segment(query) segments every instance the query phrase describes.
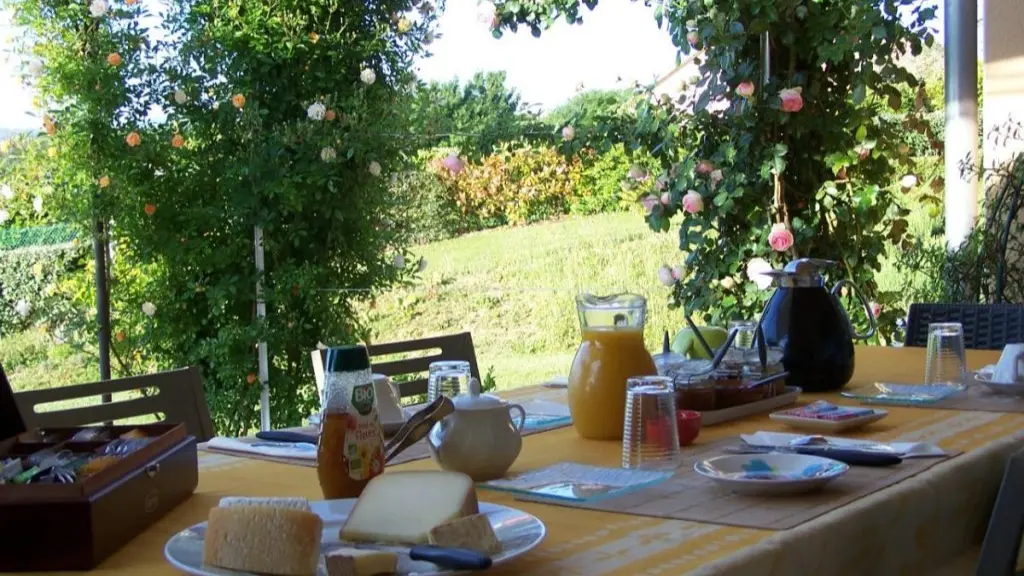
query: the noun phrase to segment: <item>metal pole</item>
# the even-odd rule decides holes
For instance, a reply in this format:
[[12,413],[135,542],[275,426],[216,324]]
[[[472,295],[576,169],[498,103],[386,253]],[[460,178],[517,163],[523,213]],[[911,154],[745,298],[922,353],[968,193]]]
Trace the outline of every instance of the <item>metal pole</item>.
[[[257,346],[258,352],[258,375],[261,386],[261,431],[267,431],[271,429],[269,394],[269,378],[267,346],[266,342],[259,342]],[[255,226],[254,231],[255,262],[260,278],[257,282],[256,289],[256,314],[258,319],[263,320],[266,316],[266,307],[262,290],[262,276],[265,270],[263,239],[263,232],[261,226]]]
[[978,211],[978,186],[976,173],[971,169],[961,174],[960,163],[965,160],[979,165],[978,153],[977,66],[978,40],[977,35],[978,17],[976,0],[944,0],[945,78],[945,231],[948,250],[956,250],[969,236],[975,224]]
[[769,83],[771,71],[771,65],[770,61],[771,57],[770,40],[769,33],[766,31],[762,33],[760,41],[761,45],[762,85],[764,86]]
[[[109,287],[107,273],[107,240],[106,227],[102,218],[96,218],[93,242],[94,261],[95,267],[94,276],[96,287],[95,301],[97,314],[99,363],[101,380],[109,380],[111,376],[110,361],[110,320]],[[106,394],[102,396],[102,402],[108,403],[112,401],[111,394]]]

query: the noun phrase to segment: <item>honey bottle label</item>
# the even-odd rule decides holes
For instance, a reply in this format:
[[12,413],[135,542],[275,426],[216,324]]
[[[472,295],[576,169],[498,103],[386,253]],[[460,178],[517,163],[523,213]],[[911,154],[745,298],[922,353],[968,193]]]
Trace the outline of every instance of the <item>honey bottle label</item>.
[[347,415],[347,431],[345,439],[344,455],[347,462],[347,472],[350,478],[359,481],[368,480],[382,472],[384,468],[383,437],[375,402],[374,388],[372,383],[353,386],[350,402],[351,409]]

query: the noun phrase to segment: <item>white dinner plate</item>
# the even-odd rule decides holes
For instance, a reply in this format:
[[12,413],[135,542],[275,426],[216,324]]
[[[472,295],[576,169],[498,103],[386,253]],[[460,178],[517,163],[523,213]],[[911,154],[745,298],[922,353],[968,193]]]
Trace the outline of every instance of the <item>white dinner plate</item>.
[[[489,503],[479,503],[480,513],[487,516],[502,547],[502,551],[492,556],[493,565],[497,565],[527,553],[541,543],[546,533],[546,528],[542,521],[534,516],[516,509]],[[177,533],[167,543],[164,551],[166,559],[176,568],[190,574],[201,576],[257,576],[249,573],[229,570],[204,565],[202,560],[204,535],[206,530],[206,521]],[[311,502],[312,511],[323,518],[322,553],[345,545],[338,539],[339,531],[357,499],[342,499]],[[407,555],[399,554],[399,575],[454,573],[426,562],[413,562]],[[317,574],[321,576],[327,575],[322,555]],[[382,546],[385,550],[393,548]]]
[[844,463],[818,456],[782,453],[771,453],[754,455],[730,455],[711,458],[695,463],[694,468],[696,472],[714,481],[723,487],[740,494],[755,496],[776,496],[801,494],[819,489],[848,471],[850,467]]

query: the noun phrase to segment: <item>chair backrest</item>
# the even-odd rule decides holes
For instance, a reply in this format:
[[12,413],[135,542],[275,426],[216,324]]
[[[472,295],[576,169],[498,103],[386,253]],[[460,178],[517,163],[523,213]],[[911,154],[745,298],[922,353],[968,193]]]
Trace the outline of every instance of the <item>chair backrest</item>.
[[[162,413],[162,421],[183,423],[191,434],[202,442],[215,436],[209,409],[206,403],[202,379],[198,368],[191,367],[172,371],[92,383],[20,392],[13,395],[28,428],[74,427]],[[37,407],[42,404],[133,391],[146,391],[150,392],[128,399],[80,407],[48,411],[38,411]]]
[[1024,535],[1024,449],[1011,456],[1007,465],[984,539],[976,571],[976,576],[1011,576],[1018,573],[1017,569],[1018,555]]
[[911,304],[908,316],[908,322],[905,346],[922,347],[927,345],[929,323],[948,322],[957,322],[963,325],[966,348],[977,349],[1001,350],[1006,344],[1024,342],[1024,305],[1008,304]]
[[[480,379],[480,375],[471,334],[467,332],[457,334],[405,341],[368,345],[373,372],[391,377],[427,372],[431,362],[439,361],[462,360],[470,363],[472,377]],[[420,394],[425,394],[427,390],[427,378],[418,378],[413,380],[397,383],[401,396],[405,397]],[[324,377],[323,368],[326,357],[326,350],[313,350],[311,354],[318,390],[322,390]],[[440,352],[429,355],[382,362],[373,362],[374,357],[423,351],[436,349]]]
[[26,431],[25,423],[15,400],[13,391],[8,381],[2,365],[0,365],[0,440],[11,438]]

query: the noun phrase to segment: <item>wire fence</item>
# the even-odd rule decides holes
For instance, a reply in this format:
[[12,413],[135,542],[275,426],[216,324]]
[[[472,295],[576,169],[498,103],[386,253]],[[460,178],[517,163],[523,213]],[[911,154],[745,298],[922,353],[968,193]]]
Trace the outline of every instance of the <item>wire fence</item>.
[[80,232],[74,227],[63,223],[43,226],[20,228],[0,228],[0,251],[10,251],[22,249],[53,246],[70,243],[79,238]]

